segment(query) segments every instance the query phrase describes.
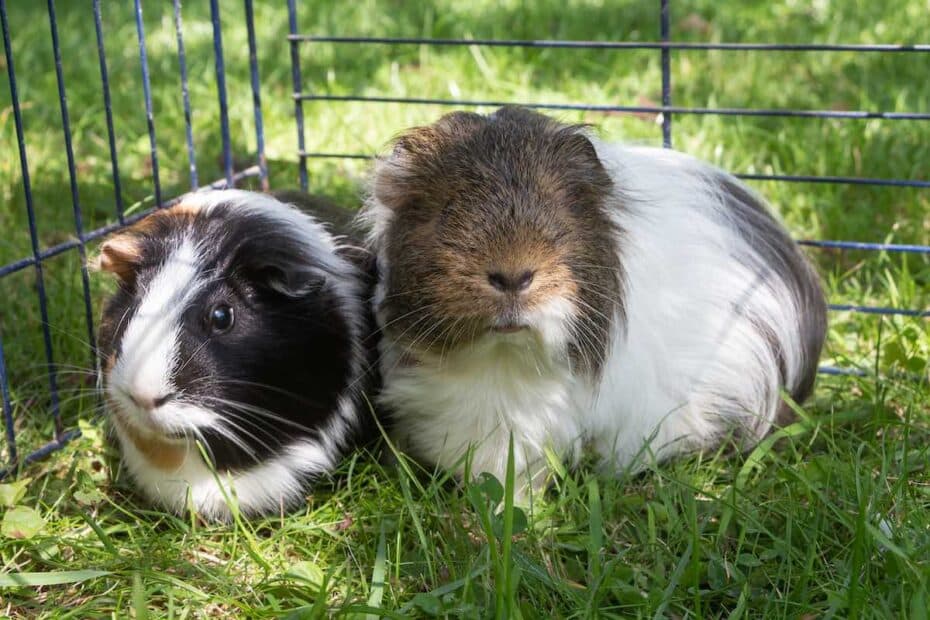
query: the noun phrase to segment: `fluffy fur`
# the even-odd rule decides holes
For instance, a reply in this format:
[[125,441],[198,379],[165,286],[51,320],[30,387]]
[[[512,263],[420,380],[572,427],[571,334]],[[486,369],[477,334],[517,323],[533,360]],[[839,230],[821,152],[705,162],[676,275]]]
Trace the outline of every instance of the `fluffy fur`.
[[[229,519],[228,498],[234,495],[243,514],[258,515],[292,507],[301,500],[311,481],[333,469],[347,450],[368,437],[372,430],[366,395],[373,387],[369,278],[355,251],[342,245],[311,216],[268,195],[232,190],[191,193],[173,207],[154,214],[101,245],[99,267],[118,276],[120,287],[105,308],[100,337],[106,394],[125,466],[145,496],[177,514],[190,507],[209,519]],[[232,309],[232,326],[221,330],[211,323],[211,312],[219,307]],[[206,460],[195,442],[203,442]]]
[[411,130],[396,141],[392,154],[378,162],[365,215],[381,272],[374,303],[382,332],[382,401],[393,415],[397,437],[416,456],[445,467],[462,469],[462,456],[473,446],[472,472],[504,473],[509,433],[513,433],[518,471],[539,482],[546,447],[569,459],[583,443],[592,444],[605,462],[618,468],[641,463],[641,454],[662,458],[713,447],[729,436],[749,448],[790,413],[781,396],[783,389],[799,402],[810,394],[825,331],[825,301],[815,272],[790,238],[755,195],[730,174],[675,151],[608,144],[589,137],[584,128],[564,125],[526,109],[504,108],[490,116],[454,112],[431,126]]

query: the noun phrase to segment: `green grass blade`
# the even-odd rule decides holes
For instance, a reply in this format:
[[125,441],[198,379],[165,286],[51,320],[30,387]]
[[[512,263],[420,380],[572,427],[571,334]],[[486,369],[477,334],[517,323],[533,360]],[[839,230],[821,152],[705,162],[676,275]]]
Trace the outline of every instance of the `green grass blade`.
[[94,532],[108,553],[115,557],[119,557],[119,554],[109,537],[106,533],[92,517],[83,510],[79,510],[78,512],[81,517]]
[[498,617],[515,618],[517,611],[515,600],[515,594],[514,565],[512,555],[512,545],[514,517],[515,469],[514,446],[513,432],[510,432],[504,491],[504,500],[501,554],[500,562],[502,566],[503,584],[496,584],[498,607]]
[[111,574],[109,571],[91,570],[74,570],[71,571],[31,572],[9,573],[0,574],[0,587],[28,587],[72,584],[94,579]]
[[[368,607],[380,609],[383,600],[385,581],[387,572],[386,561],[386,535],[385,520],[381,521],[375,561],[372,573],[370,585],[370,591],[367,603]],[[377,615],[369,614],[367,617],[373,620],[377,618]]]
[[602,508],[598,480],[593,478],[588,482],[589,496],[589,511],[589,564],[588,569],[592,580],[597,581],[601,572],[601,550],[604,544],[603,539],[603,525]]
[[135,613],[136,620],[147,620],[148,616],[148,608],[146,604],[146,597],[145,590],[140,573],[137,571],[133,573],[132,586],[132,602]]

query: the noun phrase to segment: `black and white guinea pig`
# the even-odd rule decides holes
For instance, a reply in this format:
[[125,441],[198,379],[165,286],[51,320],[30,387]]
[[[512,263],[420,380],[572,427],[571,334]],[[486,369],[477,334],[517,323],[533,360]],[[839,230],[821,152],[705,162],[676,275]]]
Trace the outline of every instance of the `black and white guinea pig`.
[[391,154],[377,161],[364,219],[370,227],[370,244],[378,256],[379,280],[374,297],[376,319],[382,327],[382,402],[392,416],[398,441],[412,454],[449,468],[461,468],[464,451],[472,445],[472,471],[504,476],[509,433],[514,433],[517,471],[538,482],[547,446],[565,458],[587,443],[608,463],[621,467],[640,464],[639,455],[660,458],[712,447],[731,436],[748,448],[790,415],[782,390],[798,402],[810,395],[825,334],[826,303],[815,270],[757,196],[732,175],[676,151],[603,143],[580,126],[565,125],[527,109],[506,107],[488,116],[458,111],[431,125],[410,130],[395,141]]
[[[302,500],[310,482],[333,469],[348,450],[371,437],[374,426],[366,394],[375,388],[373,329],[369,306],[372,277],[359,253],[328,232],[316,218],[270,195],[238,190],[191,192],[172,207],[157,212],[101,244],[97,267],[118,277],[118,290],[105,306],[99,340],[106,397],[125,465],[144,496],[178,514],[191,507],[208,519],[227,520],[231,512],[224,497],[234,494],[243,515],[258,515],[292,507]],[[291,192],[284,197],[311,210],[327,205],[319,199]],[[203,460],[198,439],[211,462]]]

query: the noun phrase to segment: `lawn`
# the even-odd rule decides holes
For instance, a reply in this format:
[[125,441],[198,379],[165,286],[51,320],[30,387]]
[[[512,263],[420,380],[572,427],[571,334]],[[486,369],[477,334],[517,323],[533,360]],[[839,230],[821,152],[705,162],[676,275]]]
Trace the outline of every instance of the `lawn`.
[[[45,460],[26,466],[0,488],[0,615],[15,617],[316,617],[329,615],[487,617],[498,613],[526,617],[893,617],[926,618],[930,593],[930,334],[926,318],[833,312],[823,365],[854,369],[854,376],[823,376],[797,422],[746,455],[705,454],[618,478],[599,475],[592,463],[573,471],[554,470],[553,490],[528,518],[502,501],[504,482],[486,479],[465,487],[399,456],[388,463],[360,452],[291,515],[221,526],[155,513],[133,496],[106,438],[105,418],[95,394],[78,252],[72,249],[44,262],[44,272],[63,423],[83,436]],[[311,43],[300,46],[304,91],[315,94],[653,106],[662,100],[660,51]],[[930,109],[930,52],[890,53],[677,50],[670,53],[674,106],[926,112]],[[87,231],[115,222],[118,203],[131,215],[153,206],[153,176],[132,3],[106,3],[102,11],[122,191],[114,192],[91,4],[59,1],[56,6],[76,163],[76,187]],[[930,179],[930,124],[925,120],[781,118],[675,114],[674,146],[740,173]],[[659,36],[658,2],[623,0],[319,1],[298,6],[300,32],[323,35],[652,41]],[[672,2],[672,38],[686,41],[927,44],[927,0],[781,2]],[[73,239],[75,228],[47,12],[42,4],[6,1],[41,249]],[[930,245],[930,189],[836,184],[755,182],[798,239],[840,239]],[[0,329],[20,453],[52,438],[51,409],[34,268],[0,278]],[[833,303],[924,309],[930,307],[930,261],[927,254],[812,250]],[[286,2],[255,6],[265,145],[272,187],[293,187],[299,182]],[[171,3],[147,2],[144,8],[161,192],[170,198],[191,186]],[[315,101],[304,104],[306,151],[373,154],[404,127],[432,121],[450,107]],[[224,177],[209,3],[191,1],[182,10],[199,183]],[[239,168],[255,162],[256,143],[243,3],[221,3],[232,148]],[[0,82],[0,267],[32,255],[8,81]],[[594,123],[605,137],[661,145],[661,125],[653,114],[558,110],[561,119]],[[367,163],[360,159],[310,159],[310,188],[357,207]],[[91,275],[95,320],[111,283]]]

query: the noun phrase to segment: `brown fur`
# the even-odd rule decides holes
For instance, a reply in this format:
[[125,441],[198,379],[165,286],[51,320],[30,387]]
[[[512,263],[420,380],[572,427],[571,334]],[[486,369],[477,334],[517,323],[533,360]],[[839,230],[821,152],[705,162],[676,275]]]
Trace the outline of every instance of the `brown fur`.
[[129,424],[123,423],[118,416],[114,416],[115,422],[124,433],[129,437],[133,444],[152,466],[163,471],[177,471],[184,462],[186,450],[184,445],[163,440],[153,435],[145,436]]
[[182,202],[166,209],[156,211],[125,230],[109,238],[101,244],[97,257],[91,261],[91,265],[97,269],[114,274],[126,285],[133,285],[143,252],[143,238],[155,235],[157,230],[166,223],[175,220],[180,224],[193,219],[199,213],[199,208]]
[[[451,113],[429,127],[414,128],[397,139],[392,154],[378,164],[373,189],[376,200],[395,212],[382,239],[389,268],[385,305],[388,331],[414,349],[439,352],[462,345],[482,334],[496,321],[505,321],[555,298],[570,299],[576,308],[574,324],[565,327],[573,332],[573,353],[581,364],[596,373],[606,357],[611,322],[622,315],[622,271],[616,246],[617,232],[607,212],[613,184],[581,127],[563,125],[533,111],[507,107],[488,117],[464,112]],[[488,282],[492,271],[512,278],[529,271],[534,276],[524,293],[501,293]]]
[[134,276],[135,266],[141,256],[140,247],[135,237],[127,233],[110,238],[101,245],[99,254],[94,264],[97,269],[114,274],[122,281],[127,282],[131,281]]

